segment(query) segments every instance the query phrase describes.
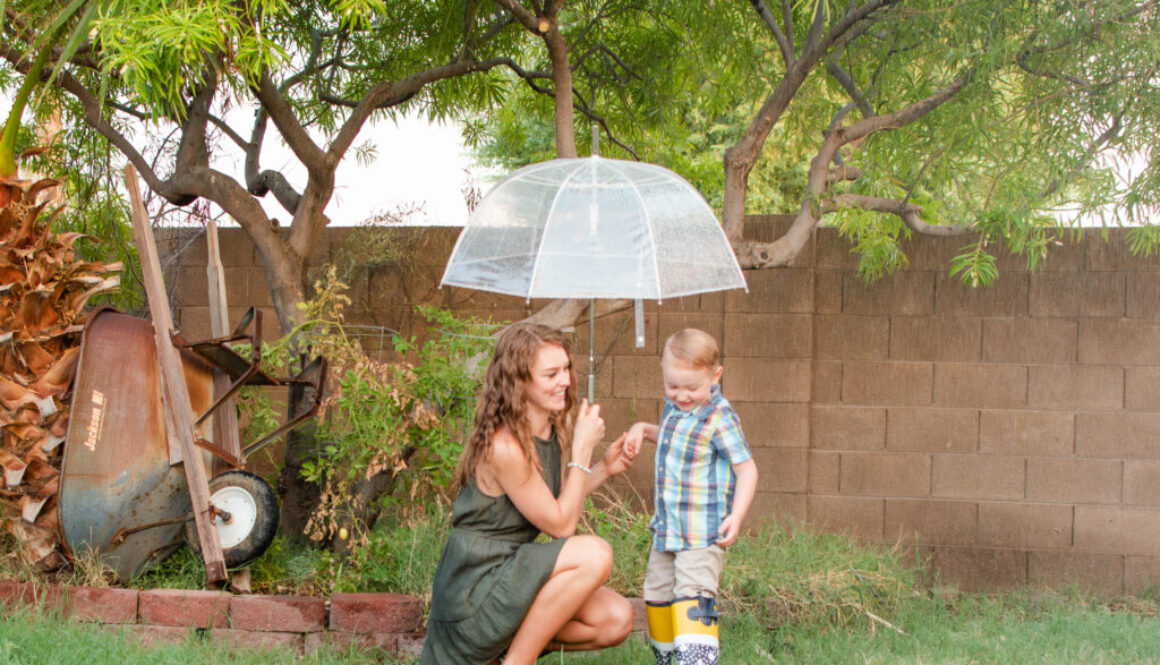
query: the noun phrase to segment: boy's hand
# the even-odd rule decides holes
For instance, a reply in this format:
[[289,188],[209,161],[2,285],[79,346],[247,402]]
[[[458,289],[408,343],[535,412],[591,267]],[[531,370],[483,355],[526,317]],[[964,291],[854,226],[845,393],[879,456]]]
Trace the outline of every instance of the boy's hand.
[[625,452],[634,458],[640,452],[644,438],[646,437],[649,424],[644,422],[639,422],[632,425],[625,436]]
[[719,538],[715,541],[717,545],[723,548],[727,548],[731,546],[738,540],[741,529],[741,519],[734,513],[732,513],[723,520],[719,529]]

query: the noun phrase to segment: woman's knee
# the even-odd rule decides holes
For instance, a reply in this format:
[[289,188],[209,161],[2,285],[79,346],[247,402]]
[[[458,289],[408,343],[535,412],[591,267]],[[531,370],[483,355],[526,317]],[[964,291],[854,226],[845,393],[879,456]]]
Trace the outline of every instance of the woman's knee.
[[580,535],[569,538],[566,546],[568,558],[581,568],[590,574],[602,584],[610,575],[613,567],[613,552],[611,546],[600,537],[591,535]]

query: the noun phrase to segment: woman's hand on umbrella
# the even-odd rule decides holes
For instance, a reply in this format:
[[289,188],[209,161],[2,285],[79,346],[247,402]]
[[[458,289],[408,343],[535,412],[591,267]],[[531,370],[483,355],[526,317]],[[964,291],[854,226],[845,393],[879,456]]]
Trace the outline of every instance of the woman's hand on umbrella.
[[572,461],[589,467],[593,451],[603,438],[605,431],[605,424],[599,413],[600,409],[599,405],[589,404],[585,398],[581,403],[578,410],[575,425],[573,429],[572,456]]

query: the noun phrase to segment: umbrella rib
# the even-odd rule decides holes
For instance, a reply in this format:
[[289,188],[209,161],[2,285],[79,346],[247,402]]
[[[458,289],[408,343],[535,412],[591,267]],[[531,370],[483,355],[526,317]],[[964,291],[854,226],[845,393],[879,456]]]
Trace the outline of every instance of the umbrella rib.
[[650,212],[636,184],[625,172],[614,165],[610,163],[610,167],[617,171],[625,181],[631,185],[633,193],[645,215],[645,228],[648,235],[648,241],[645,246],[651,247],[653,255],[652,260],[652,265],[656,287],[656,294],[659,302],[662,295],[662,285],[660,277],[659,263],[657,252],[656,240],[652,229]]
[[565,185],[571,181],[579,171],[579,168],[574,168],[560,184],[557,188],[553,198],[552,203],[547,213],[539,241],[539,245],[534,255],[535,259],[533,265],[528,288],[528,296],[530,297],[535,293],[536,287],[536,283],[539,277],[540,264],[543,257],[543,250],[545,239],[548,234],[548,229]]

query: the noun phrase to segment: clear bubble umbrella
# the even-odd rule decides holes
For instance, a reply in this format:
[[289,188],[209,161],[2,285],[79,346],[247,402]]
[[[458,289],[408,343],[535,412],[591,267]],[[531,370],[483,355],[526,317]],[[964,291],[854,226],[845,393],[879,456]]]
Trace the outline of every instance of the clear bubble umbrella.
[[[595,157],[556,159],[519,168],[498,183],[476,207],[460,235],[440,283],[531,298],[635,299],[637,344],[643,345],[643,299],[663,299],[745,287],[744,277],[724,233],[711,208],[697,190],[677,174],[658,165]],[[594,327],[590,302],[589,400],[593,399]]]

